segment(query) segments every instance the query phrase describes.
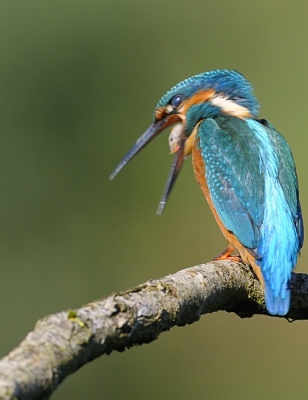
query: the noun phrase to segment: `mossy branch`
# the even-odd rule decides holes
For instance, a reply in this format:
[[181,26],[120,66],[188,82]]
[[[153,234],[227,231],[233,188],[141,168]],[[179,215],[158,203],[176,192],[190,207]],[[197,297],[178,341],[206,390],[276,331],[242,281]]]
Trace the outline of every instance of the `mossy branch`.
[[[30,332],[17,348],[0,361],[0,399],[47,399],[65,378],[88,362],[104,354],[110,354],[113,350],[121,351],[132,346],[150,342],[158,338],[159,334],[175,326],[182,326],[198,321],[201,315],[218,311],[234,312],[241,317],[250,317],[256,314],[269,315],[265,308],[262,288],[248,266],[231,261],[220,261],[188,268],[160,279],[150,280],[145,283],[124,292],[117,293],[90,303],[77,310],[64,311],[44,318],[37,322],[34,331]],[[293,274],[291,283],[292,297],[291,307],[287,319],[308,319],[308,274]]]

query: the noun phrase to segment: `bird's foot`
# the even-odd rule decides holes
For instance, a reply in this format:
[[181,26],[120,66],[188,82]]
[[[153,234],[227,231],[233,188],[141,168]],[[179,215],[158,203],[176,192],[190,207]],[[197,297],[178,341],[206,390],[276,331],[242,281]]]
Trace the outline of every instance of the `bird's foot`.
[[225,250],[213,259],[213,261],[229,260],[237,262],[242,262],[242,258],[238,255],[238,256],[231,255],[234,251],[236,249],[230,248],[232,249],[228,248]]

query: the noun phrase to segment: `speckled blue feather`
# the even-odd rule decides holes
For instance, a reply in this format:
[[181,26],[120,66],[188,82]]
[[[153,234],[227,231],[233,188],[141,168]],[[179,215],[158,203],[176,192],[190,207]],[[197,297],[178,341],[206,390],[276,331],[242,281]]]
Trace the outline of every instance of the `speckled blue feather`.
[[260,228],[262,224],[264,215],[264,177],[260,171],[258,153],[259,149],[258,142],[254,134],[247,135],[246,122],[236,118],[219,117],[215,119],[207,118],[200,126],[198,132],[199,143],[206,168],[206,178],[213,203],[223,223],[240,241],[245,246],[252,249],[256,249],[260,238]]
[[291,151],[285,139],[266,121],[261,122],[251,119],[242,120],[231,117],[219,117],[214,119],[208,117],[200,124],[197,136],[206,168],[206,178],[213,203],[218,214],[226,228],[233,233],[244,246],[255,251],[259,259],[255,261],[261,268],[265,283],[265,300],[268,311],[272,314],[284,315],[288,312],[290,304],[290,295],[289,282],[292,270],[296,264],[299,251],[303,243],[303,225],[298,193],[298,187],[295,167]]
[[[264,175],[264,219],[261,228],[261,238],[258,244],[258,253],[262,255],[262,259],[256,263],[261,267],[265,285],[265,299],[268,310],[273,314],[284,315],[288,312],[290,305],[290,289],[289,284],[291,273],[297,262],[298,255],[303,241],[303,228],[298,231],[297,226],[303,227],[302,217],[298,212],[300,206],[297,195],[298,191],[295,167],[291,151],[286,142],[270,140],[280,136],[273,128],[265,127],[254,120],[247,120],[248,127],[253,130],[260,144],[260,166]],[[291,175],[287,182],[286,172]],[[277,147],[279,143],[283,143],[283,148]],[[282,153],[287,153],[286,157],[281,158]]]
[[[259,107],[259,105],[253,94],[253,89],[250,83],[239,72],[230,70],[216,70],[214,71],[206,72],[191,77],[179,83],[169,90],[159,101],[155,109],[166,106],[175,95],[180,94],[184,97],[184,100],[189,98],[201,90],[204,91],[209,89],[213,89],[219,93],[223,93],[229,97],[234,99],[235,102],[249,109],[253,116],[257,116]],[[155,117],[155,112],[154,113],[154,119]]]

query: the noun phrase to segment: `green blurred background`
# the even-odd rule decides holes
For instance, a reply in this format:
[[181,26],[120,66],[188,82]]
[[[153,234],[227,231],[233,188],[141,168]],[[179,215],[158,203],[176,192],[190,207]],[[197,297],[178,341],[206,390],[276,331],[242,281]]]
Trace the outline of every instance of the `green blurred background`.
[[[262,106],[261,116],[269,119],[291,144],[297,165],[304,216],[308,214],[307,153],[308,23],[308,3],[301,1],[149,1],[64,0],[42,1],[0,1],[0,100],[1,104],[0,165],[0,245],[1,277],[0,284],[1,356],[5,355],[21,341],[39,318],[64,309],[75,308],[97,298],[211,259],[225,248],[225,242],[194,179],[190,160],[186,163],[166,209],[160,218],[155,213],[172,160],[168,152],[167,132],[156,140],[123,170],[112,183],[107,178],[121,158],[152,121],[152,111],[159,98],[177,82],[199,72],[219,68],[238,69],[252,82]],[[151,344],[103,357],[86,366],[65,381],[54,396],[54,400],[69,399],[212,399],[307,398],[307,323],[260,317],[244,320],[226,313],[203,316],[199,323],[170,331]],[[297,270],[307,272],[308,251],[304,248]]]

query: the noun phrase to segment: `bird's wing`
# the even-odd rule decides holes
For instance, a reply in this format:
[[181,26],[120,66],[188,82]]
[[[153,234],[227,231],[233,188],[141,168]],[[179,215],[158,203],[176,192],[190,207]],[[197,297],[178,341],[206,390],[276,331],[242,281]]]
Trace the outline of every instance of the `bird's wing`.
[[264,208],[264,178],[260,162],[258,141],[252,130],[245,121],[235,118],[228,118],[220,117],[215,119],[206,119],[200,124],[197,137],[202,154],[206,167],[206,178],[213,203],[219,216],[226,228],[234,234],[245,247],[252,249],[257,248],[260,237],[260,228],[263,222]]
[[[261,228],[264,221],[266,204],[271,204],[273,220],[276,214],[274,199],[265,199],[265,176],[271,167],[267,164],[267,153],[265,148],[266,142],[274,149],[275,169],[267,183],[280,186],[284,197],[282,201],[287,210],[277,211],[280,213],[290,213],[297,235],[297,245],[294,240],[293,250],[295,255],[303,245],[304,233],[302,216],[298,193],[298,184],[294,162],[290,148],[285,140],[266,119],[260,121],[252,120],[248,121],[235,118],[220,117],[215,119],[206,119],[199,126],[198,134],[199,144],[206,167],[206,178],[212,200],[219,216],[226,228],[234,234],[245,247],[252,249],[259,248],[262,258],[265,244],[258,246],[263,236],[263,243],[266,236]],[[279,221],[272,221],[273,225]]]
[[304,228],[301,207],[299,199],[298,181],[294,162],[291,150],[285,139],[276,130],[268,121],[263,119],[259,121],[265,128],[269,136],[271,142],[276,150],[276,153],[279,161],[278,180],[282,188],[289,208],[295,225],[300,249],[302,248],[304,239]]

